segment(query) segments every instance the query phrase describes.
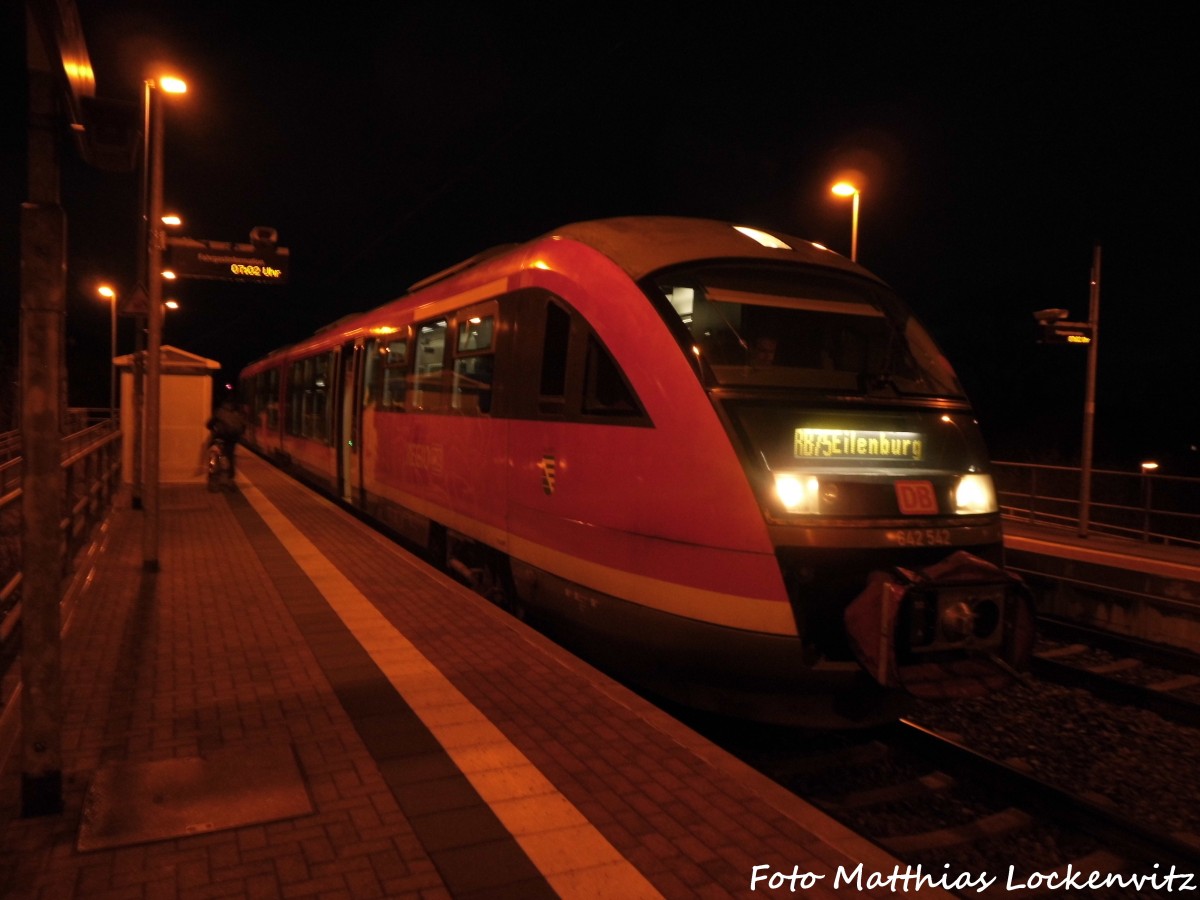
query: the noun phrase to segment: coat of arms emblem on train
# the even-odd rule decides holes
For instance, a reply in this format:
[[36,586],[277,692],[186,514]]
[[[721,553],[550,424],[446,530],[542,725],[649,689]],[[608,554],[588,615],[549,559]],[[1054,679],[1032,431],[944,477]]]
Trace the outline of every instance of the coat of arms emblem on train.
[[537,465],[538,468],[542,470],[542,484],[544,493],[551,496],[555,491],[556,458],[552,455],[545,455]]

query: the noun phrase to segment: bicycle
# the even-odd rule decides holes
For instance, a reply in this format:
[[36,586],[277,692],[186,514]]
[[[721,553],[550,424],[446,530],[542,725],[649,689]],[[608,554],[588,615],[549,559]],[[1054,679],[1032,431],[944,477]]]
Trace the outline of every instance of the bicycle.
[[209,443],[207,469],[207,482],[209,491],[232,490],[234,484],[230,459],[226,449],[225,440],[215,436]]

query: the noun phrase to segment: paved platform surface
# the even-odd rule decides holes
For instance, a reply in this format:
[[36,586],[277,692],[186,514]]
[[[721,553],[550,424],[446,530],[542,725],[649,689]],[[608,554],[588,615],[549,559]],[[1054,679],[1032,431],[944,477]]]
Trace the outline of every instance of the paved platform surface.
[[[142,571],[142,513],[118,505],[88,566],[86,584],[72,604],[64,635],[63,814],[20,817],[20,753],[8,753],[0,782],[0,896],[7,898],[248,898],[892,896],[833,884],[837,870],[892,873],[895,861],[630,692],[248,453],[244,455],[234,493],[209,493],[200,485],[164,486],[160,499],[160,570]],[[811,886],[779,879],[771,891],[766,877],[811,873]]]
[[1145,574],[1200,585],[1200,549],[1186,545],[1154,543],[1096,534],[1081,537],[1074,529],[1055,529],[1006,519],[1004,523],[1005,543],[1009,549],[1105,566],[1109,568],[1136,574]]

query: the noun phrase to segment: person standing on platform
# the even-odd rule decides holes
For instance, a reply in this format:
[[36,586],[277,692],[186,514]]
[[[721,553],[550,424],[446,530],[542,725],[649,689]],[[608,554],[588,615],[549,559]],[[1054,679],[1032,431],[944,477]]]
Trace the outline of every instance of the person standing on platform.
[[236,471],[236,447],[245,430],[245,419],[231,398],[226,398],[221,403],[206,424],[214,440],[219,439],[223,441],[229,465],[228,470],[229,477],[232,481]]

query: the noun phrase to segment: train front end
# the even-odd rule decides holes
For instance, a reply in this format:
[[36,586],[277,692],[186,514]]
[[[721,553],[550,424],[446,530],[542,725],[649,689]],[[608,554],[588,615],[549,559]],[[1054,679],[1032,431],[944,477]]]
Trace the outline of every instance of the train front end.
[[985,445],[968,401],[950,365],[909,309],[884,284],[830,253],[837,265],[812,264],[813,250],[798,264],[775,264],[768,260],[692,262],[654,273],[642,287],[665,301],[662,309],[696,369],[755,489],[809,666],[814,673],[855,670],[858,688],[847,692],[847,703],[864,702],[863,672],[880,693],[952,698],[995,690],[1025,665],[1032,647],[1033,621],[1029,595],[1019,579],[1004,570],[1000,518]]

